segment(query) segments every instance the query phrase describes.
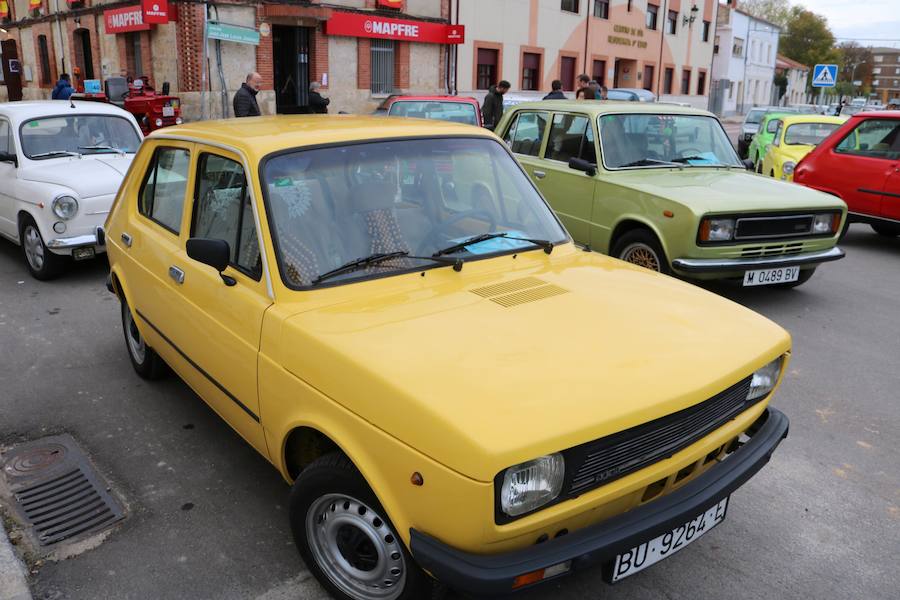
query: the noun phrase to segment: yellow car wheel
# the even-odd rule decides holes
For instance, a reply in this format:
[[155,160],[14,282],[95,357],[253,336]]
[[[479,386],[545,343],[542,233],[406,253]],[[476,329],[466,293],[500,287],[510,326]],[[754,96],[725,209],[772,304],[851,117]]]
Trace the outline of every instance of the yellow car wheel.
[[136,325],[133,314],[126,300],[123,298],[121,305],[122,324],[129,358],[136,373],[143,379],[152,380],[160,379],[165,373],[165,362],[146,343]]

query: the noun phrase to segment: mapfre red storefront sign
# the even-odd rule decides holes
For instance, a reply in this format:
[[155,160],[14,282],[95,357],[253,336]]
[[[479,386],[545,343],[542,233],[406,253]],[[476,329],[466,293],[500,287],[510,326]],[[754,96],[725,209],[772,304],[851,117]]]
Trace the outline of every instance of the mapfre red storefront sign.
[[144,22],[142,8],[140,5],[104,11],[105,32],[108,34],[113,34],[147,30],[151,28],[150,24]]
[[395,19],[355,13],[334,12],[325,24],[326,35],[389,39],[426,43],[451,44],[464,44],[465,30],[464,25],[450,25],[427,22]]
[[169,10],[167,0],[142,0],[141,4],[143,15],[143,22],[149,24],[165,24],[169,22]]
[[403,9],[403,0],[378,0],[377,4],[379,7],[383,7],[395,9]]

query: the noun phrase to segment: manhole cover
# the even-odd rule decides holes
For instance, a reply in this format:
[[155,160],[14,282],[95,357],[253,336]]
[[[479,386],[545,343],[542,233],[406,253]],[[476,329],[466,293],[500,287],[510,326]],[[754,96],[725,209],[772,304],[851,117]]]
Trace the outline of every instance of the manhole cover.
[[83,534],[95,533],[108,527],[124,517],[124,511],[118,501],[109,494],[107,485],[93,467],[85,453],[80,450],[71,436],[64,435],[45,438],[13,447],[2,455],[2,471],[14,502],[14,507],[41,546],[49,546]]

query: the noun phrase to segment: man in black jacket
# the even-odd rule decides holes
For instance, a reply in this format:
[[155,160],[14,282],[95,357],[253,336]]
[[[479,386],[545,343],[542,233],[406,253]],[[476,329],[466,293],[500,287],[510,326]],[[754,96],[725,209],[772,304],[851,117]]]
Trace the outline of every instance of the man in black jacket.
[[262,76],[255,72],[248,75],[241,87],[235,94],[233,100],[234,117],[245,117],[260,116],[261,114],[256,98],[262,83]]
[[312,113],[324,114],[328,113],[328,106],[330,103],[330,99],[322,96],[319,91],[321,84],[318,82],[314,81],[310,83],[308,104]]
[[508,81],[502,80],[495,86],[490,87],[488,93],[485,97],[482,109],[482,114],[484,127],[493,130],[499,122],[503,112],[503,96],[511,87]]
[[543,98],[543,100],[562,99],[567,99],[562,89],[562,82],[559,80],[554,80],[551,85],[552,91]]

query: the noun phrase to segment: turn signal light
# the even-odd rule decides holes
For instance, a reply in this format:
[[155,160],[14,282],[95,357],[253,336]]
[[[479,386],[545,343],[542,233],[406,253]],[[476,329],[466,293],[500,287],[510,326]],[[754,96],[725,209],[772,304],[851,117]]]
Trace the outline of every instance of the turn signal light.
[[516,577],[511,588],[516,589],[542,581],[568,572],[571,568],[571,561],[567,561],[549,567],[521,575]]
[[833,215],[832,228],[832,233],[839,231],[841,220],[841,213],[837,213]]

